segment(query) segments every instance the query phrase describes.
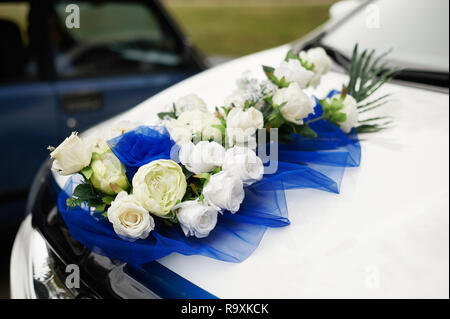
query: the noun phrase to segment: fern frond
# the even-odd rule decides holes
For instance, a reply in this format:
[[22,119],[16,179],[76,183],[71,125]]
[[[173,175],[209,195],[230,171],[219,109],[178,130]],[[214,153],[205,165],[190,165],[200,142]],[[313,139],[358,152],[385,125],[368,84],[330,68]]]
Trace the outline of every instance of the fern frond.
[[356,44],[353,50],[350,68],[350,79],[347,86],[349,94],[358,102],[364,101],[374,93],[384,84],[392,79],[400,70],[396,68],[389,68],[388,63],[383,63],[383,59],[391,52],[388,51],[375,58],[375,50],[365,50],[360,54],[358,51],[358,44]]

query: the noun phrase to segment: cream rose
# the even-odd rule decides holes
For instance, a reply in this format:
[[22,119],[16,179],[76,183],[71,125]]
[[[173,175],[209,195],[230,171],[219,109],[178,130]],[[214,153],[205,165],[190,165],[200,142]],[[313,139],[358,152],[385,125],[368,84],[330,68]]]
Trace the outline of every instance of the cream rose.
[[[284,119],[288,121],[299,125],[303,124],[303,119],[309,116],[309,114],[314,112],[314,106],[310,98],[304,92],[297,83],[291,83],[288,88],[283,88],[278,90],[273,97],[273,102],[277,105],[282,105],[280,111]],[[281,104],[286,103],[283,105]]]
[[147,210],[145,210],[137,200],[134,195],[128,195],[125,191],[121,191],[116,197],[107,211],[108,220],[112,223],[114,230],[118,236],[125,240],[132,241],[138,239],[143,239],[147,238],[150,232],[154,229],[155,225],[154,220]]
[[77,132],[72,132],[72,134],[67,138],[56,148],[49,146],[48,149],[51,150],[50,157],[54,159],[52,166],[52,170],[56,171],[61,175],[70,175],[78,172],[89,165],[91,161],[91,156],[92,154],[90,146],[77,136]]
[[242,182],[239,177],[228,171],[222,171],[213,175],[212,175],[203,190],[203,195],[206,203],[211,206],[217,209],[225,209],[232,213],[236,213],[239,209],[240,205],[244,199],[245,195]]
[[180,225],[186,237],[190,236],[194,236],[198,238],[203,238],[208,236],[211,231],[215,228],[217,222],[217,218],[218,210],[201,202],[197,200],[191,201],[186,201],[176,205],[173,209],[176,213],[177,218]]
[[90,180],[95,188],[106,194],[113,195],[117,194],[122,191],[127,191],[129,188],[129,183],[126,175],[126,171],[124,166],[116,156],[110,151],[105,152],[105,153],[94,156],[92,161],[91,166],[93,172]]
[[133,193],[144,208],[153,214],[164,218],[168,218],[172,217],[171,210],[176,203],[182,199],[186,191],[187,183],[181,167],[176,163],[170,160],[161,159],[153,161],[140,167],[134,176],[132,181],[133,189]]
[[225,150],[223,146],[215,142],[202,141],[195,145],[192,143],[187,143],[182,145],[179,154],[179,158],[182,164],[190,171],[196,174],[211,172],[214,168],[222,166],[225,155]]

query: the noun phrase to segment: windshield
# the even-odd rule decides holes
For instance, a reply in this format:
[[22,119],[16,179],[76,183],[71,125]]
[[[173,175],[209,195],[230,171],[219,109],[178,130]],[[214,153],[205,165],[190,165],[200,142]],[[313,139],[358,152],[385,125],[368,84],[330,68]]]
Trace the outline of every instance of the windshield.
[[345,21],[333,30],[329,31],[322,40],[323,44],[334,48],[350,57],[355,43],[359,43],[360,49],[375,49],[378,53],[393,49],[389,56],[390,61],[401,67],[428,71],[449,72],[449,0],[433,0],[429,1],[417,0],[380,0],[372,2]]
[[168,30],[166,30],[150,7],[143,2],[137,1],[107,2],[69,1],[75,2],[79,9],[80,25],[77,29],[65,27],[68,16],[66,10],[68,1],[59,1],[55,3],[54,10],[49,19],[50,30],[56,70],[60,77],[67,77],[130,72],[150,72],[165,68],[177,68],[182,61],[182,53],[177,41]]

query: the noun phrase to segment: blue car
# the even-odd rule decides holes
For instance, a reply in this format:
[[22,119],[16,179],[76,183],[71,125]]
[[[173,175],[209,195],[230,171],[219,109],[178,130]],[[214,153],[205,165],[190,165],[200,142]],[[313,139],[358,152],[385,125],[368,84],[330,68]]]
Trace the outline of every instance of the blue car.
[[122,112],[175,83],[205,69],[205,60],[191,45],[159,2],[153,0],[139,1],[30,1],[4,2],[0,0],[0,144],[2,148],[0,159],[0,229],[16,224],[23,218],[27,193],[33,178],[40,165],[48,156],[47,145],[57,145],[72,131],[83,131],[107,118]]

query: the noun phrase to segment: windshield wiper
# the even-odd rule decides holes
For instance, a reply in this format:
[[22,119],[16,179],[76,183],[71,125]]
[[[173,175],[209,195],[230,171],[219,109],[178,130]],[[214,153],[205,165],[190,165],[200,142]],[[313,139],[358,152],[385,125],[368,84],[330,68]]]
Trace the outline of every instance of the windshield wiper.
[[427,71],[423,70],[407,69],[403,69],[393,78],[400,80],[430,85],[437,86],[445,88],[449,88],[449,73],[447,72]]
[[[405,68],[400,70],[392,79],[429,85],[447,88],[449,87],[449,72],[428,71],[409,68]],[[326,33],[320,35],[312,41],[297,49],[297,53],[301,50],[307,50],[311,48],[319,46],[323,48],[334,62],[343,68],[348,73],[350,70],[351,59],[336,49],[321,43],[321,40]]]

